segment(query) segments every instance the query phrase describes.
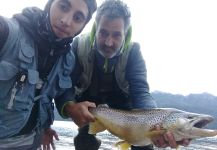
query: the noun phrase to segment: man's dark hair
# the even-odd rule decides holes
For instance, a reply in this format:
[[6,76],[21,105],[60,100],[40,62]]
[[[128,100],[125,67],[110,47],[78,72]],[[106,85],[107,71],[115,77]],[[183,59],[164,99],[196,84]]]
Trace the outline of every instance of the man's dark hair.
[[119,18],[123,18],[124,19],[125,27],[125,31],[127,30],[130,24],[130,21],[131,13],[128,6],[120,0],[105,0],[97,10],[96,17],[96,24],[98,24],[102,16],[104,16],[111,19]]

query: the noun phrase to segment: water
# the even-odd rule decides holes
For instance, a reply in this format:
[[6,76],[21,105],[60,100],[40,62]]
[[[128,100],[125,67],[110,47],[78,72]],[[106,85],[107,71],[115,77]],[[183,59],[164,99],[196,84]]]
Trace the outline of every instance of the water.
[[[73,137],[75,137],[77,134],[77,127],[73,122],[65,121],[55,121],[53,127],[58,133],[60,140],[58,141],[56,141],[56,149],[59,150],[74,150]],[[188,147],[179,146],[179,150],[217,150],[217,137],[213,137],[211,138],[203,138],[195,140],[194,139]],[[120,140],[106,131],[98,134],[97,133],[97,137],[102,140],[102,144],[100,148],[100,150],[115,150],[114,144],[118,141]],[[156,148],[156,150],[164,150],[162,149]],[[169,148],[165,149],[168,150],[172,150]]]

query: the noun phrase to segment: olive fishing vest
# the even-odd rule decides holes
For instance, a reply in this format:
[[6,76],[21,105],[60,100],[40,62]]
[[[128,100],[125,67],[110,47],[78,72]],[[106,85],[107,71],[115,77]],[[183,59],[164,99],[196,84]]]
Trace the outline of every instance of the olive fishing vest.
[[[75,87],[75,94],[78,95],[82,94],[88,88],[91,83],[92,73],[93,75],[94,59],[94,50],[92,47],[93,44],[92,43],[90,39],[90,35],[88,34],[84,34],[86,35],[81,35],[81,36],[78,40],[78,45],[77,52],[78,60],[81,65],[83,69],[79,81],[80,84],[79,87]],[[126,72],[126,68],[128,57],[130,52],[133,47],[133,43],[129,44],[128,48],[124,49],[122,53],[119,56],[117,63],[115,67],[115,76],[117,83],[119,87],[124,93],[128,95],[129,93],[129,84],[125,77]]]
[[35,101],[39,99],[40,105],[40,114],[39,118],[34,118],[38,120],[40,127],[44,127],[46,123],[51,125],[53,113],[51,99],[57,96],[63,92],[65,88],[71,88],[71,81],[70,74],[72,70],[74,62],[74,55],[70,52],[66,55],[60,57],[58,61],[53,68],[42,88],[40,96],[35,97],[36,86],[40,80],[39,79],[39,74],[37,70],[37,53],[36,46],[29,36],[24,31],[19,25],[15,19],[5,19],[8,24],[9,30],[9,34],[5,44],[0,52],[0,139],[4,139],[12,136],[18,133],[24,127],[28,120],[33,106]]

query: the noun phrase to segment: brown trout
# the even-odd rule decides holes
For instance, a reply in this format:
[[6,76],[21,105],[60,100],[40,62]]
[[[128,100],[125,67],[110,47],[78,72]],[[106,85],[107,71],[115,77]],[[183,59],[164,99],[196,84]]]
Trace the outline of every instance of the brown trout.
[[[89,130],[89,134],[96,134],[105,130],[107,130],[112,134],[118,137],[124,141],[122,141],[115,144],[122,150],[127,150],[131,145],[138,146],[144,146],[152,143],[151,139],[161,135],[168,131],[172,132],[177,142],[185,138],[192,139],[204,137],[209,137],[217,135],[217,130],[203,129],[201,128],[213,121],[213,117],[208,115],[202,114],[198,114],[184,111],[172,108],[161,108],[147,109],[135,110],[127,111],[109,108],[105,105],[99,105],[98,107],[90,110],[93,115],[95,116],[96,120],[90,124]],[[160,125],[162,129],[158,131],[154,130],[155,125]]]

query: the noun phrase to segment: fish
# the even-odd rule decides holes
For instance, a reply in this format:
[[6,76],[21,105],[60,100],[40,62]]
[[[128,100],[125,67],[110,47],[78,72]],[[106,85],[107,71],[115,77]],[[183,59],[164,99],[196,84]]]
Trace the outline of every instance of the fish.
[[[215,119],[210,115],[194,113],[181,110],[174,108],[158,108],[144,109],[122,110],[118,109],[110,108],[106,105],[100,105],[95,108],[91,108],[90,111],[95,118],[94,122],[89,123],[89,129],[88,133],[94,135],[98,133],[106,130],[123,141],[118,141],[115,145],[121,150],[127,150],[132,146],[143,146],[148,145],[153,143],[151,139],[162,135],[168,131],[173,133],[174,137],[176,141],[180,141],[184,138],[191,139],[216,136],[217,134],[217,130],[207,129],[203,128],[210,123]],[[156,125],[161,125],[161,130],[154,130]]]

